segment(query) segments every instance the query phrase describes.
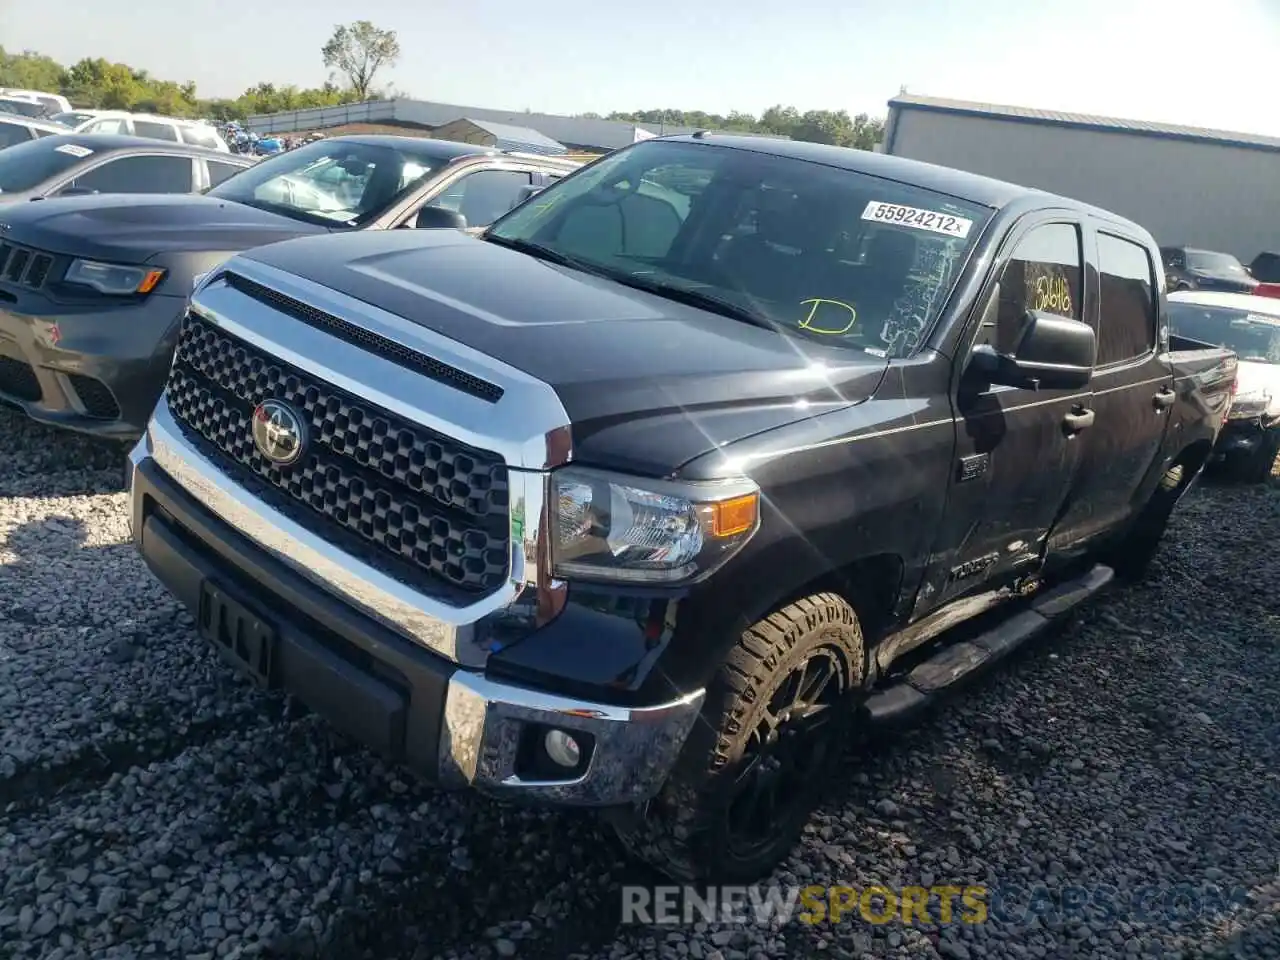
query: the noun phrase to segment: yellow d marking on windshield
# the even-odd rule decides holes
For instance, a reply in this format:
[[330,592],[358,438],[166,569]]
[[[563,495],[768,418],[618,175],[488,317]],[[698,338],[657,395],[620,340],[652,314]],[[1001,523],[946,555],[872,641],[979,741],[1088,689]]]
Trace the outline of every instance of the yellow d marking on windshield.
[[[834,300],[818,298],[813,298],[801,301],[801,305],[811,305],[808,314],[798,325],[802,329],[828,335],[842,335],[848,333],[857,324],[857,314],[854,307],[846,303]],[[821,307],[825,304],[848,312],[848,321],[842,328],[838,329],[831,328],[825,325],[815,325],[814,321]]]

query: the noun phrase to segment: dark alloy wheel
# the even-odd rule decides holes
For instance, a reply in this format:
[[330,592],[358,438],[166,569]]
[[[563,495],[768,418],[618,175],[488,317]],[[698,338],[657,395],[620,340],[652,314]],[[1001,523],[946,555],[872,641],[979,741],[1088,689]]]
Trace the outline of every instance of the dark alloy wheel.
[[778,825],[807,816],[807,786],[821,773],[837,745],[834,735],[841,725],[833,721],[847,693],[846,680],[849,672],[839,651],[822,647],[793,669],[779,685],[745,745],[731,801],[726,811],[727,836],[737,855],[750,860],[774,842]]
[[708,688],[701,719],[693,728],[679,760],[659,795],[637,808],[611,812],[610,824],[628,851],[676,880],[701,882],[752,883],[767,875],[791,850],[850,737],[866,671],[864,642],[858,615],[845,597],[821,592],[783,606],[746,629],[728,651]]

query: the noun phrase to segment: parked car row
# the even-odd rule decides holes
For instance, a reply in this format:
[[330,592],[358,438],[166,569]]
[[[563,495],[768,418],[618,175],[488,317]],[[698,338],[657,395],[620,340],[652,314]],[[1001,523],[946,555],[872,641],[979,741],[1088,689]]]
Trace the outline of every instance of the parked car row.
[[1280,254],[1272,252],[1259,253],[1247,268],[1238,258],[1230,254],[1187,247],[1161,247],[1168,289],[1172,292],[1194,290],[1248,293],[1259,296],[1280,297]]

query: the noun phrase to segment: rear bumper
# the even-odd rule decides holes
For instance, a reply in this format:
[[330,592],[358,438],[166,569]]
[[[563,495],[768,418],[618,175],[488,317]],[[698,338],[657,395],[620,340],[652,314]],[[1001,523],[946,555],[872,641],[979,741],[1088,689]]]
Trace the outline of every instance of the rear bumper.
[[19,296],[16,303],[0,302],[0,399],[20,408],[35,420],[55,426],[110,438],[132,440],[140,436],[162,389],[170,365],[178,324],[185,307],[184,298],[155,295],[135,304],[108,309],[88,309],[57,304],[40,294],[27,292]]
[[[131,523],[138,548],[152,571],[201,621],[209,583],[272,625],[276,641],[267,682],[295,695],[338,728],[431,781],[447,787],[473,787],[488,793],[566,805],[609,806],[639,802],[653,795],[664,782],[702,705],[702,690],[665,703],[637,708],[589,702],[553,692],[500,682],[452,662],[341,601],[243,535],[187,493],[151,456],[151,438],[143,437],[130,456]],[[570,733],[582,748],[583,762],[573,770],[550,768],[540,746],[551,728]],[[232,650],[215,643],[221,654],[242,669],[245,664]]]

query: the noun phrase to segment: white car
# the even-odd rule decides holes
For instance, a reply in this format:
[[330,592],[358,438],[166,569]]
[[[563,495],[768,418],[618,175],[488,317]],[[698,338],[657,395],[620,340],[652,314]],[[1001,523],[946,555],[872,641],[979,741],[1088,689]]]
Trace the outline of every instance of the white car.
[[0,95],[32,100],[42,105],[48,113],[64,112],[72,110],[70,102],[63,95],[40,91],[12,88],[0,88]]
[[1233,350],[1238,358],[1237,378],[1231,407],[1214,452],[1214,461],[1232,464],[1242,479],[1260,483],[1272,475],[1280,449],[1280,299],[1237,293],[1198,291],[1179,291],[1168,295],[1172,334]]
[[222,152],[230,152],[229,147],[214,127],[192,120],[118,111],[100,113],[75,128],[76,133],[123,134],[188,144]]

